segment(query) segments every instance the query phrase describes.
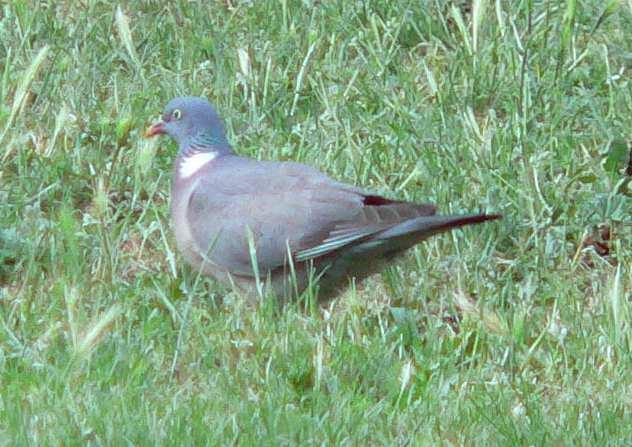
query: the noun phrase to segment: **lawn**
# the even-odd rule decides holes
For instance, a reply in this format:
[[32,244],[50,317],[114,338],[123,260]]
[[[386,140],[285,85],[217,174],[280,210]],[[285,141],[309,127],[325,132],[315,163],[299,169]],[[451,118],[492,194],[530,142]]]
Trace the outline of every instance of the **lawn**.
[[[9,0],[0,6],[0,445],[632,445],[632,170],[629,141],[632,135],[632,2],[567,0],[281,1],[165,2],[130,0],[119,5],[97,0],[66,2]],[[281,308],[268,298],[255,305],[186,267],[177,252],[169,221],[169,186],[176,145],[167,139],[145,139],[142,133],[170,99],[180,95],[202,95],[215,104],[225,120],[229,139],[238,153],[261,159],[292,160],[313,165],[335,178],[394,198],[436,203],[443,213],[491,212],[504,214],[503,220],[438,236],[416,247],[398,263],[321,307],[302,298]]]

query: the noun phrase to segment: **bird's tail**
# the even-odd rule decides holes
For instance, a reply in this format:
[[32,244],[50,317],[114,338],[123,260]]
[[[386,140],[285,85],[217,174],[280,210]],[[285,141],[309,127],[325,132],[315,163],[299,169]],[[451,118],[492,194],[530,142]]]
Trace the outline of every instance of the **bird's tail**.
[[354,277],[359,280],[380,270],[384,264],[409,248],[436,234],[464,226],[481,223],[492,220],[500,219],[502,216],[494,214],[478,214],[474,215],[448,216],[427,215],[413,218],[404,221],[378,233],[360,242],[355,242],[347,249],[341,251],[339,256],[332,259],[320,284],[321,290],[321,296],[329,296],[343,285],[345,277]]
[[376,238],[382,240],[394,240],[399,238],[410,239],[413,245],[433,235],[464,226],[481,223],[502,218],[500,214],[476,214],[474,215],[463,215],[443,216],[439,215],[423,216],[407,220],[388,229],[380,233]]

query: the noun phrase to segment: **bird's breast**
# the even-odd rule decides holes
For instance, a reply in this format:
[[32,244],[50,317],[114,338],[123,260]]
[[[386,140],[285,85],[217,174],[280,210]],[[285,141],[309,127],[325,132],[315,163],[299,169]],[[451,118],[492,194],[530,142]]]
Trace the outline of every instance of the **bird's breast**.
[[183,177],[179,174],[180,163],[176,162],[175,167],[175,171],[172,180],[170,203],[171,219],[172,226],[178,248],[188,263],[195,266],[201,262],[201,261],[190,226],[188,215],[188,209],[191,196],[199,182],[199,178],[191,176]]

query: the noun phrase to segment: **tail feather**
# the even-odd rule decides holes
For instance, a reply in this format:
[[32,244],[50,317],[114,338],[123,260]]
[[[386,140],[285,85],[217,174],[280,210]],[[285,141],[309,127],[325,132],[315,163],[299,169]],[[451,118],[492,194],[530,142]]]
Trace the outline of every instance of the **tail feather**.
[[377,237],[382,240],[387,239],[394,239],[402,237],[412,236],[417,242],[436,234],[469,225],[481,223],[502,218],[502,216],[497,214],[477,214],[475,215],[463,215],[443,216],[439,215],[429,216],[424,216],[408,220],[392,227],[380,233]]

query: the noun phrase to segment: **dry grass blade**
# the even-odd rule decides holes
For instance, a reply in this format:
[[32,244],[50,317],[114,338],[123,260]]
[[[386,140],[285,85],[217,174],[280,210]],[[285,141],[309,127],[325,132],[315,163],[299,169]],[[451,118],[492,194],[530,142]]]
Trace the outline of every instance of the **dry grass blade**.
[[464,316],[476,321],[481,322],[486,329],[491,333],[499,335],[508,335],[508,330],[507,326],[495,312],[485,309],[481,309],[473,299],[469,297],[461,290],[454,291],[454,304],[458,310],[462,312]]
[[79,339],[75,348],[75,354],[79,357],[83,357],[90,354],[107,333],[109,329],[122,312],[124,308],[119,304],[115,304],[109,308],[106,312],[99,316],[85,331],[82,337]]
[[62,129],[66,123],[69,117],[69,111],[67,106],[64,102],[61,107],[56,117],[54,130],[53,134],[45,151],[45,156],[50,157],[54,152],[57,139]]
[[486,4],[486,0],[474,0],[472,7],[472,48],[474,53],[478,52],[477,51],[481,25],[484,17]]
[[[8,131],[12,126],[16,118],[21,111],[31,85],[41,68],[48,54],[49,50],[49,46],[44,46],[35,57],[23,76],[15,92],[15,93],[9,116],[4,129],[0,137],[0,144],[3,143]],[[2,158],[3,164],[9,156],[11,151],[12,145],[9,145],[8,148]]]
[[128,16],[124,13],[122,9],[119,4],[116,10],[115,17],[116,27],[120,38],[130,58],[136,66],[139,66],[139,59],[137,55],[133,41],[133,39],[129,24],[129,20]]

